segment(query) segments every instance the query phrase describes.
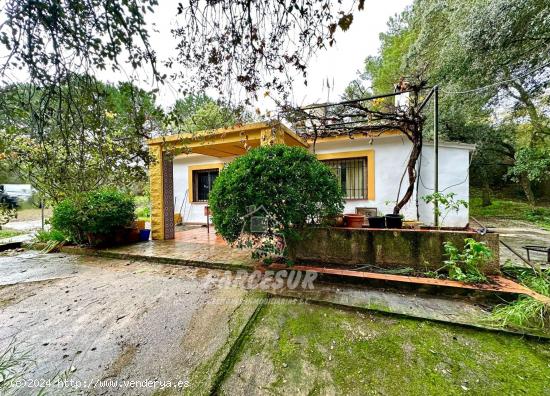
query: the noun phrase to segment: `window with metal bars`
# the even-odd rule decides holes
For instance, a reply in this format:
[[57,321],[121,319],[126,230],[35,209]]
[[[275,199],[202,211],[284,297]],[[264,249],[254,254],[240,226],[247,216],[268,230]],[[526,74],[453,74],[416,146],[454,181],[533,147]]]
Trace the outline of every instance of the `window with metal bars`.
[[345,194],[346,199],[367,199],[367,158],[351,158],[349,159],[342,159],[328,160],[322,161],[331,168],[340,183],[341,187]]
[[192,175],[193,179],[193,202],[207,202],[209,194],[213,184],[219,173],[219,169],[209,169],[205,170],[199,170],[193,171]]

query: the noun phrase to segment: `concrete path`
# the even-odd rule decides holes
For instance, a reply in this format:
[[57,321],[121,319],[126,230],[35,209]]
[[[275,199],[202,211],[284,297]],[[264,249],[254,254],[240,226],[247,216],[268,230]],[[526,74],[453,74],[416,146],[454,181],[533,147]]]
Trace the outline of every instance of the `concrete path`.
[[21,235],[16,235],[12,237],[4,238],[0,239],[0,251],[2,246],[3,245],[4,245],[16,243],[24,243],[32,241],[34,235],[30,234],[19,234]]
[[[246,304],[248,292],[235,288],[218,288],[204,279],[216,275],[205,270],[166,266],[152,266],[144,263],[56,254],[46,255],[31,251],[17,256],[0,256],[0,352],[15,344],[19,351],[28,351],[33,364],[27,367],[22,378],[28,380],[54,381],[65,378],[74,381],[59,390],[59,394],[66,394],[70,391],[98,394],[151,394],[165,387],[171,394],[190,386],[191,374],[207,360],[210,366],[200,369],[213,379],[225,355],[222,345],[231,345],[231,337],[238,333],[256,307],[254,302]],[[23,386],[15,393],[22,395],[39,393],[35,383],[28,383],[34,390]],[[122,381],[150,381],[149,387],[133,387]],[[209,304],[213,300],[223,300],[222,304]],[[205,318],[212,320],[205,329]],[[57,388],[48,385],[48,393]],[[216,323],[214,332],[211,323]]]
[[[546,231],[527,222],[516,220],[490,219],[480,220],[482,223],[492,231],[499,233],[501,240],[513,249],[517,253],[527,260],[526,250],[522,246],[529,245],[533,245],[550,247],[550,231]],[[521,259],[507,248],[501,245],[500,253],[501,255],[501,266],[508,260],[523,266],[524,264]],[[535,264],[544,266],[548,266],[547,257],[544,253],[531,253],[531,261]]]

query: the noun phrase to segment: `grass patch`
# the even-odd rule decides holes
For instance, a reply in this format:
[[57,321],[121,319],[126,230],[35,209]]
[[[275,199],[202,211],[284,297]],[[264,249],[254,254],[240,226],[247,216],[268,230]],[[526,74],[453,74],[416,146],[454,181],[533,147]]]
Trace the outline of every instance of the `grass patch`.
[[460,395],[465,393],[491,395],[514,394],[550,394],[550,344],[494,332],[490,332],[431,322],[342,309],[305,303],[289,306],[272,299],[257,322],[244,352],[234,367],[245,367],[232,373],[221,388],[228,394],[238,390],[255,383],[264,394],[293,394],[298,388],[301,394],[402,394],[404,389],[409,394],[435,394]]
[[0,230],[0,239],[9,238],[19,235],[23,234],[23,232],[15,230]]
[[517,300],[511,303],[498,306],[494,309],[489,319],[489,323],[504,328],[511,328],[530,331],[547,331],[550,327],[550,307],[547,305],[529,296],[520,296]]
[[546,206],[538,206],[532,207],[527,202],[518,200],[499,198],[492,199],[491,205],[487,206],[482,206],[482,199],[475,195],[470,198],[470,215],[476,218],[495,218],[526,221],[550,231],[550,207]]
[[[530,331],[539,331],[550,332],[550,306],[529,296],[520,296],[518,299],[508,304],[503,304],[495,307],[489,319],[490,324],[498,326]],[[525,286],[545,296],[550,297],[550,274],[549,269],[536,274],[530,269],[515,267],[504,267],[503,272],[510,277],[515,279]]]
[[36,232],[35,237],[38,242],[46,243],[52,241],[58,242],[62,242],[66,240],[67,239],[65,236],[62,232],[55,229],[50,229],[52,230],[40,230]]
[[31,369],[34,364],[34,362],[31,357],[31,350],[23,348],[22,344],[13,339],[12,339],[4,351],[0,351],[0,394],[6,394],[15,393],[17,389],[16,381],[20,379]]

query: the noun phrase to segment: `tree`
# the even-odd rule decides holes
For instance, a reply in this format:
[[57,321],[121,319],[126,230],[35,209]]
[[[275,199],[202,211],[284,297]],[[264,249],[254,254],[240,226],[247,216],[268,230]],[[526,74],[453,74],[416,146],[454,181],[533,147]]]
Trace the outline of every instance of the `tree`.
[[6,87],[0,93],[0,136],[5,145],[3,154],[13,170],[39,190],[45,197],[57,202],[65,197],[92,190],[102,186],[114,186],[128,189],[146,178],[145,169],[150,160],[148,151],[143,141],[156,129],[162,112],[155,106],[155,96],[127,83],[122,83],[117,86],[102,83],[87,75],[70,75],[67,83],[41,88],[31,84],[18,84]]
[[[347,30],[353,21],[353,5],[344,8],[341,1],[288,0],[278,1],[263,1],[233,0],[211,1],[190,0],[177,6],[181,25],[173,31],[177,42],[177,55],[168,62],[169,67],[175,64],[183,65],[185,71],[173,75],[184,81],[186,87],[191,87],[200,92],[212,87],[222,94],[232,93],[232,84],[236,82],[252,97],[262,88],[287,95],[294,75],[299,73],[306,81],[308,60],[317,50],[333,45],[337,29]],[[359,0],[358,10],[364,9],[364,0]]]
[[[420,81],[415,85],[408,83],[401,86],[401,91],[377,96],[347,100],[337,103],[329,103],[296,108],[291,105],[282,105],[283,113],[287,119],[291,121],[299,134],[313,140],[314,151],[317,138],[336,136],[347,136],[362,135],[366,137],[376,137],[388,132],[400,131],[411,143],[412,147],[402,179],[407,175],[408,185],[401,196],[402,180],[399,186],[393,213],[397,215],[412,197],[418,175],[416,164],[421,154],[423,142],[423,126],[425,119],[422,111],[430,97],[426,97],[420,100],[420,93],[424,88],[424,82]],[[400,106],[392,99],[401,92],[410,94],[407,105]]]
[[197,94],[193,95],[189,95],[182,99],[177,100],[170,110],[167,115],[167,128],[181,132],[193,132],[214,129],[231,126],[239,123],[243,123],[252,120],[252,116],[242,107],[237,107],[225,104],[216,101],[204,94]]
[[146,64],[150,65],[153,74],[156,78],[161,78],[156,66],[156,56],[150,44],[145,15],[153,11],[158,0],[113,0],[109,1],[95,0],[73,0],[69,1],[57,0],[31,1],[8,0],[3,3],[0,27],[0,41],[7,53],[0,69],[2,77],[9,77],[13,70],[22,70],[27,73],[31,83],[44,86],[48,86],[52,84],[67,83],[67,76],[76,73],[90,73],[98,69],[119,69],[121,55],[127,56],[126,63],[135,69]]
[[[482,173],[496,177],[503,174],[502,167],[516,167],[517,154],[522,148],[541,149],[549,144],[548,93],[548,77],[550,73],[550,54],[547,44],[550,33],[550,8],[545,0],[530,0],[519,2],[511,0],[500,0],[488,2],[481,0],[468,0],[459,4],[449,0],[417,0],[410,9],[390,21],[387,33],[383,34],[381,49],[378,56],[367,59],[361,84],[369,79],[374,93],[391,89],[391,83],[401,78],[426,80],[430,85],[441,84],[440,110],[441,132],[448,137],[476,144],[477,148],[472,166],[478,176]],[[527,173],[514,171],[528,199],[533,204],[534,198],[531,189],[531,182],[541,179],[529,179]],[[428,117],[425,127],[425,137],[432,131],[431,121]]]
[[[503,108],[508,109],[508,120],[524,131],[516,137],[513,145],[516,152],[523,148],[531,149],[548,145],[550,136],[550,123],[545,111],[548,101],[548,77],[550,73],[550,54],[548,50],[548,39],[550,35],[550,8],[545,0],[530,0],[519,2],[508,0],[489,1],[473,0],[459,6],[451,3],[431,1],[417,1],[413,9],[416,16],[412,28],[422,30],[408,55],[418,67],[429,68],[432,80],[448,83],[447,91],[457,91],[465,93],[453,95],[452,101],[479,102],[480,98],[484,99],[484,104],[496,112]],[[525,171],[517,177],[529,202],[534,204],[534,196],[531,189],[531,181]],[[481,86],[488,86],[481,90],[475,89]],[[515,167],[516,155],[511,166]],[[531,125],[526,128],[520,125]]]

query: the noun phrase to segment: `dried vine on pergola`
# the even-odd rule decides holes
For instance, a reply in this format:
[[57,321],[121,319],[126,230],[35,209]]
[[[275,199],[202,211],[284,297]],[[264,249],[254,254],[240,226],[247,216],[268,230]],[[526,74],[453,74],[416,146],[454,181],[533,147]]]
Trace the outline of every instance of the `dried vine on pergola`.
[[[315,105],[298,108],[287,105],[282,105],[282,116],[292,123],[298,134],[305,138],[312,139],[314,148],[318,138],[347,135],[351,140],[357,135],[372,137],[377,137],[391,131],[397,130],[403,133],[412,144],[412,148],[406,169],[409,184],[403,196],[399,198],[399,190],[393,212],[397,215],[413,195],[417,174],[416,164],[422,149],[422,129],[425,119],[421,112],[429,97],[420,102],[420,92],[424,87],[424,83],[416,85],[408,85],[406,89],[393,93],[345,101],[337,103]],[[409,104],[405,106],[396,106],[393,102],[394,96],[409,92]]]

